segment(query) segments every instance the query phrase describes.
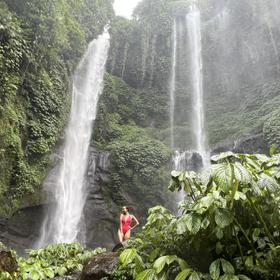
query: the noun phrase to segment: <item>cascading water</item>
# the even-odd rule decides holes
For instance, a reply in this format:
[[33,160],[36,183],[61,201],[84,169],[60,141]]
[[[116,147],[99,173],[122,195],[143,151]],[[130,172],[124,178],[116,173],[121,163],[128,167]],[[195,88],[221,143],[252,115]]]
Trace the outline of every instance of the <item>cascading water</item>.
[[[189,64],[191,76],[190,81],[191,85],[192,107],[192,130],[194,141],[193,147],[186,147],[188,151],[176,151],[172,160],[173,162],[173,169],[180,171],[190,169],[198,171],[203,166],[207,166],[209,161],[209,155],[206,146],[206,137],[204,121],[203,90],[203,74],[201,34],[200,12],[196,5],[190,5],[190,11],[186,16],[186,25],[188,33],[189,55],[190,53]],[[169,92],[170,96],[170,127],[171,133],[170,137],[171,147],[176,149],[176,144],[174,138],[174,119],[176,95],[176,82],[177,56],[178,34],[176,20],[175,18],[173,28],[173,41],[172,64]],[[181,191],[178,195],[178,200],[184,200],[184,191]],[[202,162],[201,163],[198,155],[202,158]]]
[[176,19],[174,20],[173,31],[173,44],[172,63],[171,76],[169,89],[170,101],[170,137],[171,147],[174,148],[174,119],[175,99],[176,79],[176,73],[177,53],[177,28]]
[[190,12],[187,14],[186,19],[189,37],[190,53],[191,68],[192,78],[192,97],[193,101],[192,108],[193,112],[192,116],[192,120],[193,132],[195,141],[195,145],[194,149],[200,154],[203,160],[203,164],[207,165],[209,158],[206,147],[206,140],[204,112],[203,95],[203,72],[202,54],[201,33],[201,29],[200,12],[196,5],[190,5]]
[[46,218],[42,227],[41,237],[37,245],[40,247],[50,243],[73,242],[79,240],[80,224],[82,218],[86,195],[85,194],[84,177],[88,162],[88,150],[92,133],[93,123],[96,117],[98,99],[103,89],[103,79],[110,42],[110,36],[106,29],[103,34],[89,44],[88,48],[75,73],[73,83],[73,95],[70,119],[66,132],[62,163],[61,163],[59,175],[57,179],[57,188],[54,190],[56,203],[55,208]]
[[[176,19],[174,20],[173,29],[173,42],[172,61],[171,76],[169,89],[170,101],[170,136],[171,148],[175,149],[174,144],[174,122],[175,104],[176,82],[176,76],[177,54],[177,28]],[[173,169],[177,171],[183,171],[185,168],[185,152],[181,153],[177,150],[176,152],[172,159],[173,165]],[[184,191],[182,190],[178,195],[178,200],[181,201],[184,199]]]
[[124,78],[126,68],[128,53],[129,44],[127,43],[126,43],[124,48],[124,52],[122,65],[122,69],[121,76],[123,80]]

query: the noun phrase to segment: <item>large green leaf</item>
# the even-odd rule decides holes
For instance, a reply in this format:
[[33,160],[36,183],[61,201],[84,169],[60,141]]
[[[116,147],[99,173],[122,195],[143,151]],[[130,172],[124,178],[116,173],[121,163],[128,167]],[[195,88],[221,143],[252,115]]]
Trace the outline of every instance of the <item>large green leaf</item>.
[[232,164],[228,163],[222,163],[220,164],[215,164],[212,169],[212,176],[214,181],[217,185],[220,188],[226,193],[228,193],[230,189],[232,182],[234,178],[233,177],[234,175],[232,171]]
[[201,227],[201,228],[206,229],[210,224],[210,220],[206,217],[205,217],[202,222]]
[[251,179],[251,176],[247,169],[239,162],[235,162],[233,165],[234,175],[236,180],[241,183],[246,184],[250,183]]
[[221,162],[227,159],[235,158],[236,159],[240,159],[240,156],[239,155],[234,153],[230,151],[228,152],[224,152],[217,155],[212,156],[211,159],[212,162]]
[[193,271],[189,278],[189,280],[201,280],[201,279],[198,273],[194,271],[194,273]]
[[44,274],[49,278],[54,278],[55,274],[52,268],[48,267],[44,269]]
[[187,278],[190,274],[192,270],[188,268],[186,269],[185,269],[178,274],[175,279],[176,280],[183,280],[187,279]]
[[248,256],[245,261],[245,266],[249,268],[255,267],[254,266],[254,261],[253,256]]
[[178,219],[177,223],[176,224],[176,231],[178,235],[180,235],[185,234],[185,233],[187,230],[186,222],[185,221],[185,217],[183,216],[182,218]]
[[197,234],[201,227],[201,218],[198,214],[192,213],[194,214],[189,214],[185,215],[185,219],[184,219],[186,223],[187,229],[193,234]]
[[169,256],[163,256],[159,258],[154,262],[153,267],[156,273],[159,274],[163,269],[167,263],[167,257]]
[[265,188],[273,192],[274,192],[280,189],[280,187],[277,181],[272,177],[264,173],[263,172],[260,176],[258,181],[257,182],[257,186],[258,184],[259,188],[263,189]]
[[177,234],[183,234],[188,230],[190,233],[195,234],[200,230],[202,224],[201,219],[201,218],[198,214],[194,213],[192,214],[187,214],[180,218],[177,223]]
[[243,200],[246,200],[247,199],[246,195],[242,192],[237,191],[234,196],[234,200],[241,200],[239,199]]
[[170,255],[166,256],[163,256],[157,259],[154,263],[153,267],[157,274],[159,274],[163,269],[165,265],[169,265],[173,262],[177,260],[178,257],[174,255]]
[[135,266],[135,268],[137,272],[142,271],[145,267],[142,259],[137,253],[134,260]]
[[137,254],[137,252],[135,248],[130,248],[132,249],[127,249],[122,252],[119,258],[121,263],[126,266],[127,265],[132,262],[133,262]]
[[223,259],[221,259],[221,265],[224,273],[227,274],[234,274],[235,272],[234,268],[231,263]]
[[220,259],[219,259],[215,260],[215,261],[211,263],[209,270],[211,278],[214,280],[215,280],[219,279],[220,273],[220,266],[221,262]]
[[154,260],[158,257],[161,250],[160,248],[158,248],[154,249],[150,254],[149,259],[150,262],[154,262]]
[[213,195],[214,194],[211,193],[207,194],[207,196],[201,198],[198,203],[197,202],[193,208],[197,213],[202,214],[206,211],[208,210],[208,209],[212,204],[214,202]]
[[215,231],[216,237],[220,240],[223,238],[224,234],[223,229],[218,226],[216,228],[215,226]]
[[39,272],[37,270],[33,270],[30,272],[30,276],[32,280],[38,280],[42,279],[40,276]]
[[231,211],[227,209],[219,208],[217,208],[215,212],[215,221],[217,225],[221,228],[224,228],[232,223],[233,219],[233,215]]
[[57,273],[60,275],[58,276],[62,276],[66,274],[67,272],[67,268],[60,266],[62,267],[57,267]]
[[188,263],[184,260],[180,258],[177,258],[177,261],[179,265],[181,270],[183,270],[188,268]]
[[147,269],[136,276],[136,280],[155,280],[156,278],[155,270],[153,269]]

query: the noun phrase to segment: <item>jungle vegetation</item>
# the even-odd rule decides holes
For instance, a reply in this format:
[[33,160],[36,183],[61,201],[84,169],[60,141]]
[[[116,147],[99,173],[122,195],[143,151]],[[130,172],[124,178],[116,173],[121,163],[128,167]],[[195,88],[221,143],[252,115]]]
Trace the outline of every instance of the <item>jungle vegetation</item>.
[[120,270],[127,279],[174,279],[178,280],[191,279],[214,279],[242,280],[253,279],[279,279],[280,275],[279,264],[280,248],[279,219],[280,163],[280,154],[270,156],[255,154],[251,155],[228,152],[212,157],[212,164],[210,170],[198,174],[186,171],[182,172],[173,171],[171,174],[172,178],[169,189],[173,191],[185,190],[186,198],[179,206],[183,214],[177,217],[167,209],[161,206],[151,207],[147,221],[142,231],[128,246],[120,255]]

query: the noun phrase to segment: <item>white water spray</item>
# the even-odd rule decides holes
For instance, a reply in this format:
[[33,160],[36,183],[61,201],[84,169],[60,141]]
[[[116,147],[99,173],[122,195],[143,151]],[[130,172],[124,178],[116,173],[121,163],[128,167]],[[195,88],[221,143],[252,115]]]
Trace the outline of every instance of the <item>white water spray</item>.
[[190,50],[191,68],[192,78],[193,104],[192,108],[193,108],[192,123],[195,142],[195,149],[202,157],[204,166],[208,164],[209,158],[206,147],[206,140],[204,112],[203,95],[203,72],[202,54],[201,33],[201,29],[200,12],[196,5],[190,5],[190,12],[187,14],[186,19],[189,37]]
[[74,76],[73,87],[73,95],[70,119],[66,132],[63,154],[63,159],[60,168],[56,189],[54,190],[56,203],[53,213],[49,213],[49,217],[47,217],[43,225],[41,233],[41,238],[37,245],[40,247],[52,243],[64,243],[78,241],[80,229],[80,223],[82,218],[86,195],[84,178],[88,162],[88,150],[92,133],[93,123],[96,117],[98,100],[103,88],[103,78],[105,71],[105,66],[108,54],[110,37],[108,32],[104,30],[104,33],[90,43],[87,50],[76,71]]
[[177,28],[176,19],[174,20],[173,31],[173,45],[172,60],[172,64],[170,84],[169,88],[170,102],[170,135],[171,147],[174,148],[174,120],[175,100],[176,80],[176,74],[177,54]]

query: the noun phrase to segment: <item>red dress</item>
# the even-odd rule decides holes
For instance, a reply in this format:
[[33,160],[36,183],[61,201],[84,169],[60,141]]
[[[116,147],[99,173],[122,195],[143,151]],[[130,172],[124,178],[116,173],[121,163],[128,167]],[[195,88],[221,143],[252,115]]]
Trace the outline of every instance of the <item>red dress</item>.
[[132,217],[130,215],[126,218],[127,217],[123,215],[121,220],[122,226],[123,235],[124,234],[126,234],[130,229],[130,228],[132,221]]

